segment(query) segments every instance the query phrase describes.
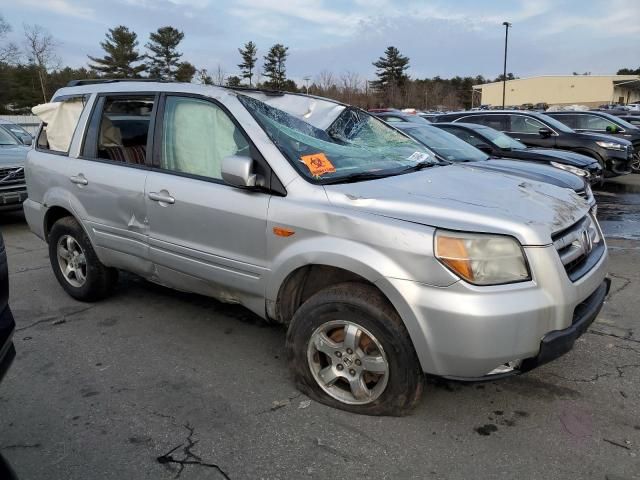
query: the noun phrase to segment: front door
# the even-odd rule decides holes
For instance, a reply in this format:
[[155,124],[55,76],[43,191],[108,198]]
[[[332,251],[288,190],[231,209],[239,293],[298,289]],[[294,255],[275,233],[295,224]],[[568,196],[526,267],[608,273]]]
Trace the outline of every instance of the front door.
[[249,156],[249,144],[246,136],[225,111],[212,100],[175,94],[165,97],[161,125],[157,137],[159,145],[154,163],[156,168],[148,174],[145,191],[149,223],[150,254],[156,270],[157,280],[164,284],[213,296],[225,301],[242,303],[260,313],[264,313],[264,275],[267,270],[266,239],[267,213],[270,195],[263,192],[238,189],[223,182],[221,174],[222,159],[231,155]]
[[[512,137],[520,141],[528,146],[542,147],[547,148],[554,148],[556,144],[557,134],[543,123],[535,118],[524,115],[514,114],[508,116],[510,121],[506,132]],[[542,135],[540,132],[541,128],[549,131],[550,135]]]

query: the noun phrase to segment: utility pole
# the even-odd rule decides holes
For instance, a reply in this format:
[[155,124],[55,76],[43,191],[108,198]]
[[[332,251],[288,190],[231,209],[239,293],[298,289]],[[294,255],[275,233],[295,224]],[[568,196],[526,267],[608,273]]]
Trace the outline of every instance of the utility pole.
[[512,24],[506,21],[502,23],[505,27],[505,38],[504,57],[503,80],[503,89],[502,108],[505,108],[506,84],[507,69],[506,64],[507,66],[507,57],[508,35],[508,31]]
[[306,88],[306,93],[308,96],[309,92],[309,82],[311,78],[312,77],[306,76],[302,78],[305,82]]

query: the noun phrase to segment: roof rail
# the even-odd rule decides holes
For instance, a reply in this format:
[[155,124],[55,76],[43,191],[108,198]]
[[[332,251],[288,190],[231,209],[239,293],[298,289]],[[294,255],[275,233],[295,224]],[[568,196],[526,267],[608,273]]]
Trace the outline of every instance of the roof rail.
[[271,89],[254,87],[240,86],[224,86],[224,88],[236,91],[251,91],[263,93],[266,95],[277,96],[282,96],[286,94],[295,93],[293,92],[288,92],[280,90]]
[[130,82],[152,82],[167,83],[171,83],[171,81],[164,80],[160,79],[144,78],[106,78],[102,79],[90,79],[72,80],[67,83],[66,87],[73,87],[77,86],[107,83]]

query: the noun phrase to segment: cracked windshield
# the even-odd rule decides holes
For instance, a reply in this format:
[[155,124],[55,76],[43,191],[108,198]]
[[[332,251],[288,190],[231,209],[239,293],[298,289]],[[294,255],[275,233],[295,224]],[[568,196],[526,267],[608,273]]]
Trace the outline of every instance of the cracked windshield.
[[292,115],[250,97],[239,95],[240,100],[264,129],[272,140],[300,173],[307,178],[328,183],[338,183],[347,179],[390,176],[414,170],[419,167],[438,163],[433,153],[413,140],[368,114],[353,108],[345,108],[327,130],[320,129]]

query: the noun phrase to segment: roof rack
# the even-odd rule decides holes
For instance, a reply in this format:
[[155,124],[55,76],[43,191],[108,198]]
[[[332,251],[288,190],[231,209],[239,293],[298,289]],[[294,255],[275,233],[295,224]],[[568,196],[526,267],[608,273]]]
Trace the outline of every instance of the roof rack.
[[146,82],[169,83],[173,83],[170,81],[160,79],[144,78],[114,78],[110,79],[106,78],[104,79],[90,79],[72,80],[67,83],[66,87],[72,87],[86,85],[98,84],[107,83],[130,82]]

